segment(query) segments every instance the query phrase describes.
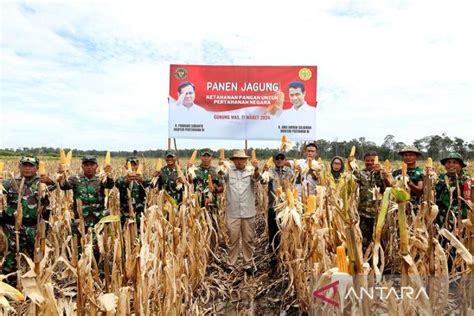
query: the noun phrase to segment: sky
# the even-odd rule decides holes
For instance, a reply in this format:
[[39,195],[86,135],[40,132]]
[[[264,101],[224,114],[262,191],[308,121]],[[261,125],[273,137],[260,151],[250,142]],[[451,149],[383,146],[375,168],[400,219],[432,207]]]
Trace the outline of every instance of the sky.
[[[472,1],[381,1],[250,1],[246,0],[232,1],[5,1],[1,2],[0,119],[0,148],[41,147],[56,147],[109,150],[130,150],[163,149],[167,147],[168,116],[169,64],[238,65],[318,65],[318,103],[316,129],[318,138],[341,141],[362,137],[380,144],[387,134],[394,135],[396,140],[409,144],[421,137],[442,133],[469,141],[473,141],[473,58],[474,54]],[[177,139],[177,148],[243,148],[244,141],[200,140]],[[278,142],[249,140],[249,147],[276,147]]]

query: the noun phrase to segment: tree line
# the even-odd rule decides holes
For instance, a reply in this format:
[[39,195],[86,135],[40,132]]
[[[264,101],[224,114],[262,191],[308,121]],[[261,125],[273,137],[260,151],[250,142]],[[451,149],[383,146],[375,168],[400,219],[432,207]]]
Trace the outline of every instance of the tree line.
[[[398,160],[398,152],[404,147],[408,145],[414,145],[419,149],[425,158],[432,157],[434,161],[441,159],[447,152],[454,151],[458,152],[466,159],[474,159],[474,141],[467,142],[458,137],[451,138],[445,134],[440,135],[432,135],[417,139],[411,144],[406,144],[395,139],[395,136],[391,135],[385,136],[384,141],[380,146],[364,137],[347,141],[339,141],[336,139],[332,141],[321,139],[316,141],[320,155],[322,159],[330,159],[337,155],[347,157],[353,145],[357,147],[356,156],[357,159],[362,159],[364,154],[370,151],[376,151],[380,159]],[[24,147],[15,149],[11,148],[0,149],[0,156],[9,157],[19,156],[27,154],[33,154],[45,157],[55,158],[59,156],[59,148],[47,147]],[[151,149],[142,151],[111,151],[112,157],[128,157],[132,155],[145,158],[164,157],[166,149]],[[297,158],[302,156],[306,142],[296,142],[294,147],[287,154],[288,158]],[[74,157],[80,157],[87,154],[94,155],[100,157],[106,154],[106,150],[88,150],[72,149]],[[273,155],[278,150],[275,148],[254,148],[258,158],[265,159]],[[192,153],[194,149],[180,149],[177,156],[184,157],[189,157]],[[233,149],[225,149],[225,156],[230,157],[232,153]],[[219,152],[213,151],[216,158]],[[66,152],[72,148],[63,148]],[[253,148],[249,148],[249,154]]]

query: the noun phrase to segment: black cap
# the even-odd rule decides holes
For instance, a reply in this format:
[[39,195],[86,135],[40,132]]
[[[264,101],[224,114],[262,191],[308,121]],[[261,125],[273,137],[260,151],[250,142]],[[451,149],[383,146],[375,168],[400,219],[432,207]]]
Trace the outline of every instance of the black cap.
[[166,157],[172,156],[174,157],[178,156],[176,154],[176,151],[174,150],[167,150],[165,156]]
[[39,159],[37,157],[29,155],[21,157],[20,162],[20,164],[29,163],[33,165],[38,166],[39,164]]
[[213,156],[212,155],[212,151],[208,148],[204,148],[206,149],[202,149],[200,153],[200,155],[201,157],[205,155]]
[[97,160],[95,156],[91,155],[84,155],[86,156],[82,157],[82,163],[90,162],[97,163]]
[[286,156],[285,153],[281,152],[278,152],[274,154],[273,159],[275,159],[275,161],[278,157],[282,156],[284,160],[285,158],[286,160]]

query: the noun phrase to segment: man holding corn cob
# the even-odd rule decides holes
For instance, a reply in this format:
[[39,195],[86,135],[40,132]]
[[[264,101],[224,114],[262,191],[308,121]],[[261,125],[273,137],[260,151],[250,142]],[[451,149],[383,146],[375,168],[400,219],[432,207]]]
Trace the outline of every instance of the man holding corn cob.
[[306,159],[301,159],[287,162],[286,165],[289,166],[295,170],[296,180],[299,195],[302,196],[302,195],[307,196],[312,194],[315,195],[316,193],[316,187],[319,183],[317,174],[318,162],[317,160],[318,156],[318,146],[314,143],[309,143],[305,145],[305,153]]
[[184,184],[186,180],[183,175],[177,162],[177,156],[175,150],[168,150],[165,157],[166,165],[161,169],[158,180],[157,185],[160,190],[164,189],[168,195],[170,195],[178,204],[182,202],[184,188],[183,184]]
[[[231,159],[235,165],[225,172],[220,171],[220,175],[223,177],[226,184],[226,224],[229,236],[229,256],[228,263],[231,269],[234,268],[240,253],[240,243],[242,247],[244,263],[243,269],[248,273],[252,273],[252,263],[254,248],[255,232],[255,223],[256,209],[255,205],[256,197],[256,191],[255,186],[256,182],[261,180],[261,176],[258,170],[258,163],[256,159],[251,160],[252,167],[246,167],[247,163],[248,157],[243,150],[235,150]],[[225,163],[220,160],[220,164]]]
[[[119,189],[120,197],[121,219],[123,224],[128,216],[129,217],[130,210],[129,199],[138,223],[139,223],[140,216],[143,212],[146,205],[146,194],[145,189],[151,185],[151,178],[147,177],[143,177],[143,173],[140,167],[140,163],[138,157],[131,157],[127,158],[125,166],[127,170],[126,176],[118,177],[115,183],[116,187]],[[129,189],[130,191],[130,197],[129,194]]]
[[436,186],[436,203],[440,209],[436,220],[440,227],[445,227],[448,229],[452,229],[455,217],[459,218],[466,218],[468,210],[468,204],[465,202],[471,200],[471,194],[472,186],[470,176],[464,173],[463,169],[466,165],[463,160],[463,158],[459,153],[451,152],[441,159],[441,163],[446,168],[446,173],[440,174]]
[[[49,216],[49,202],[48,193],[56,188],[55,183],[46,174],[45,170],[40,171],[40,176],[37,175],[38,169],[40,163],[38,158],[33,156],[25,156],[20,159],[20,177],[3,181],[0,175],[6,197],[7,207],[5,211],[0,213],[0,226],[2,230],[0,233],[6,240],[2,240],[2,246],[7,244],[7,249],[2,249],[1,259],[3,263],[2,269],[4,274],[16,271],[16,237],[15,233],[16,229],[16,224],[20,224],[19,237],[19,250],[33,259],[37,224],[39,216],[47,220]],[[18,218],[21,223],[16,223]],[[5,250],[8,252],[3,256]]]
[[[224,192],[224,183],[222,178],[218,176],[216,167],[211,166],[212,158],[212,152],[208,149],[203,149],[200,154],[201,158],[201,164],[196,169],[194,173],[189,173],[189,180],[193,183],[195,191],[198,195],[201,207],[205,207],[208,211],[212,221],[216,234],[215,236],[218,236],[218,223],[217,219],[218,213],[218,194]],[[212,240],[211,245],[211,249],[217,244],[217,240]]]
[[[421,197],[423,193],[423,171],[420,167],[416,166],[417,159],[422,156],[418,149],[414,146],[408,146],[401,149],[398,153],[402,158],[403,162],[407,164],[407,173],[408,179],[407,185],[410,190],[411,200],[411,205],[417,208],[421,201]],[[392,172],[392,176],[397,180],[402,176],[402,170],[401,168]],[[386,185],[392,186],[393,184],[389,176],[385,181]]]
[[[269,172],[268,191],[268,212],[267,216],[268,232],[268,243],[270,249],[278,249],[280,241],[277,234],[279,229],[278,227],[275,209],[278,192],[286,192],[286,190],[291,189],[294,177],[294,171],[289,166],[285,166],[286,160],[285,152],[278,152],[273,156],[273,160],[275,167],[270,169],[267,162],[262,169]],[[272,273],[276,271],[277,263],[277,257],[275,253],[273,253],[270,265],[272,269]]]
[[105,194],[105,189],[112,189],[114,186],[114,179],[111,177],[112,167],[109,163],[104,168],[105,174],[101,179],[97,174],[98,163],[96,157],[91,155],[87,155],[82,158],[82,164],[83,174],[72,176],[66,179],[64,166],[60,165],[59,170],[60,175],[59,182],[60,188],[63,190],[73,190],[73,208],[77,219],[78,215],[77,202],[79,199],[82,203],[82,215],[83,215],[86,228],[91,227],[98,223],[100,219],[106,215]]
[[377,153],[375,152],[367,152],[364,156],[364,160],[365,168],[360,171],[356,170],[352,170],[359,187],[359,202],[358,206],[359,220],[359,227],[361,231],[363,240],[363,251],[365,252],[372,240],[374,228],[377,212],[375,191],[379,189],[382,193],[385,189],[384,183],[381,176],[381,169],[380,164],[374,164]]

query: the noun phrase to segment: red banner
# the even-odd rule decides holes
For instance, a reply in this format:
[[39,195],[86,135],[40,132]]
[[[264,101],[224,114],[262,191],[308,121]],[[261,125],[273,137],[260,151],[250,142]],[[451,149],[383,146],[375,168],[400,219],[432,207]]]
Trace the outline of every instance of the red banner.
[[[315,139],[315,120],[317,72],[317,66],[212,66],[190,65],[170,65],[170,89],[169,93],[170,109],[169,123],[170,137],[197,138],[263,139],[279,139],[284,133],[296,140]],[[237,133],[233,131],[224,132],[225,129],[240,129]]]

